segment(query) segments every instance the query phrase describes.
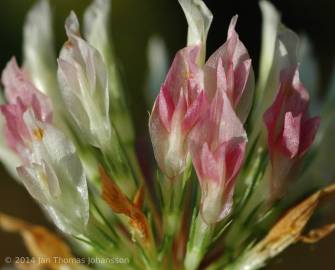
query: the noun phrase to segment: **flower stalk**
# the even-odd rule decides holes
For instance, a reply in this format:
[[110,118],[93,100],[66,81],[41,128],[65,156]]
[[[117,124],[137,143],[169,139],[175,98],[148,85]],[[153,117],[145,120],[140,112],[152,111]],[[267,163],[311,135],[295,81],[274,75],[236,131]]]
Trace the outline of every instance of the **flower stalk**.
[[213,226],[207,224],[199,214],[198,215],[195,220],[195,223],[192,224],[193,228],[191,228],[190,239],[188,244],[185,258],[184,263],[185,270],[193,270],[198,269],[201,261],[206,253],[208,248],[211,243],[211,239],[213,234]]

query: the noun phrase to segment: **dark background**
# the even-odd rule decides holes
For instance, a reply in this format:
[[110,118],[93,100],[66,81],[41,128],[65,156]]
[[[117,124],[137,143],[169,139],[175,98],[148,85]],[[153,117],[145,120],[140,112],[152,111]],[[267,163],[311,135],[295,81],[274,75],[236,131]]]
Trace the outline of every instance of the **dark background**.
[[[127,89],[128,100],[136,128],[138,138],[147,138],[147,119],[151,104],[146,104],[144,94],[148,90],[144,88],[147,69],[146,50],[148,39],[154,35],[158,35],[164,39],[171,59],[177,50],[185,46],[187,26],[182,12],[176,0],[113,0],[111,24],[113,41],[118,59],[122,64],[121,68]],[[282,13],[282,19],[285,24],[297,32],[307,34],[311,39],[321,72],[321,79],[320,96],[324,95],[329,75],[333,66],[335,39],[334,31],[335,25],[335,0],[287,0],[285,1],[272,1]],[[227,28],[231,17],[235,14],[239,14],[237,29],[241,39],[248,49],[252,59],[254,68],[257,74],[260,43],[261,17],[257,1],[237,0],[233,1],[223,0],[207,0],[206,3],[215,16],[208,38],[208,53],[210,54],[225,41]],[[3,68],[12,55],[16,55],[20,63],[22,59],[21,49],[22,43],[22,27],[26,12],[35,1],[29,0],[2,0],[0,4],[0,68]],[[266,269],[319,269],[326,270],[335,269],[334,263],[335,247],[335,233],[325,240],[313,245],[297,245],[289,249],[271,263]],[[0,180],[0,211],[14,215],[35,223],[51,226],[45,219],[38,207],[23,188],[18,185],[1,169]],[[65,39],[65,35],[63,29],[64,19],[72,8],[80,18],[84,9],[91,1],[85,0],[51,0],[54,17],[54,26],[56,33],[56,47],[58,52]],[[26,254],[17,235],[11,235],[0,232],[0,266],[5,256],[17,256]]]

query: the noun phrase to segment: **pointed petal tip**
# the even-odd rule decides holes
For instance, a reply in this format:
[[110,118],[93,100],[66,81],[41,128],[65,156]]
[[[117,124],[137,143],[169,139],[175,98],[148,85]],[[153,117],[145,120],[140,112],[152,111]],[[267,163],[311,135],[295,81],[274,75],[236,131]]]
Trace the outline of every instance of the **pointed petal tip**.
[[261,0],[260,2],[259,0],[259,5],[261,10],[263,14],[273,14],[279,16],[277,15],[281,15],[280,14],[276,7],[270,2],[266,0]]
[[68,37],[69,36],[75,35],[78,36],[80,31],[79,21],[76,14],[72,9],[69,14],[65,21],[65,29]]

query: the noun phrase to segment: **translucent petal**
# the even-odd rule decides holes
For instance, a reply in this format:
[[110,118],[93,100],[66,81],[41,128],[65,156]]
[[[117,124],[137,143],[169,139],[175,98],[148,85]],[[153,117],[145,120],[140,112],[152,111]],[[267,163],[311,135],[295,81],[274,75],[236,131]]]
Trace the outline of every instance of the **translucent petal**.
[[199,58],[200,58],[200,63],[204,63],[205,59],[206,51],[206,46],[207,36],[213,17],[212,13],[210,11],[202,0],[179,0],[180,5],[181,5],[186,17],[188,24],[188,30],[187,45],[201,45],[201,50]]

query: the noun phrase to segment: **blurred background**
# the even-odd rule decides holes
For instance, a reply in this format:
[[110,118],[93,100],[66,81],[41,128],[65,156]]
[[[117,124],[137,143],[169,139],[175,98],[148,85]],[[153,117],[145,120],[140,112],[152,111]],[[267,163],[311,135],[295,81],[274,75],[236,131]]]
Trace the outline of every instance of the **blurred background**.
[[[147,73],[148,69],[147,52],[148,40],[154,36],[160,37],[166,45],[169,60],[173,57],[174,53],[185,45],[187,28],[186,21],[177,0],[113,0],[111,23],[113,42],[126,87],[128,100],[136,128],[137,138],[144,141],[148,141],[147,128],[148,112],[152,104],[148,100]],[[320,97],[324,96],[333,67],[335,47],[335,37],[334,33],[335,21],[335,0],[282,0],[273,2],[282,13],[283,22],[298,33],[304,33],[310,38],[320,71]],[[237,29],[241,39],[248,49],[257,75],[260,43],[261,17],[257,1],[236,0],[232,1],[204,0],[214,15],[214,20],[208,38],[208,54],[210,54],[226,40],[226,33],[229,22],[233,15],[239,14]],[[20,63],[22,59],[22,28],[26,12],[34,4],[34,0],[2,0],[0,4],[0,69],[3,69],[10,57],[15,55]],[[334,269],[333,258],[335,254],[335,233],[315,245],[296,245],[290,248],[279,257],[272,261],[266,269],[314,269],[330,270]],[[34,223],[43,224],[52,228],[28,193],[7,175],[1,167],[0,178],[0,211],[22,218]],[[56,49],[59,50],[65,40],[64,20],[72,8],[80,18],[86,6],[90,4],[90,0],[50,0],[54,16],[54,25],[56,40]],[[4,233],[0,231],[0,266],[6,256],[23,256],[28,255],[24,249],[19,236]]]

